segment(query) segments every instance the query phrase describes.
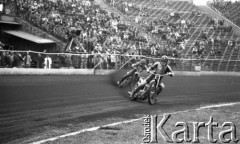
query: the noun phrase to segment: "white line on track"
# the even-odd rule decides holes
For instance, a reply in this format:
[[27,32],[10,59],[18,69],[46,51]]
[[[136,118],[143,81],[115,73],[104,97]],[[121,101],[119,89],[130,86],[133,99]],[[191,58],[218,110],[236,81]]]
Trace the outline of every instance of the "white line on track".
[[35,142],[29,144],[40,144],[48,142],[57,140],[61,138],[70,137],[68,136],[73,136],[86,132],[95,131],[101,128],[106,127],[114,126],[127,123],[131,123],[142,119],[143,118],[137,118],[139,119],[134,119],[125,121],[119,122],[114,123],[101,126],[94,127],[85,129],[70,133],[59,136],[58,136],[51,138]]
[[[94,127],[80,130],[78,131],[66,134],[54,137],[42,140],[30,143],[31,144],[40,144],[48,142],[57,140],[61,138],[69,137],[70,136],[74,136],[82,133],[87,132],[95,131],[101,128],[106,127],[114,126],[122,124],[130,123],[141,120],[142,118],[143,120],[143,117],[141,118],[128,120],[120,122],[118,122],[114,123],[101,126]],[[236,102],[234,103],[226,103],[213,105],[205,106],[195,109],[191,109],[183,111],[179,111],[170,113],[165,113],[161,115],[171,114],[175,114],[187,112],[195,110],[196,111],[205,109],[216,108],[230,106],[239,105],[240,103],[240,102]]]
[[200,110],[204,109],[215,108],[221,107],[232,106],[240,104],[240,102],[237,102],[233,103],[227,103],[215,105],[213,105],[201,107],[195,110]]

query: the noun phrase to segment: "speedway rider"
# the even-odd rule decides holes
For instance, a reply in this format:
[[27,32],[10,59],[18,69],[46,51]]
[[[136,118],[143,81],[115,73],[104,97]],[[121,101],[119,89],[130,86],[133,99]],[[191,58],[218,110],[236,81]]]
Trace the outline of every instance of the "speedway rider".
[[[174,74],[171,68],[168,64],[169,60],[167,56],[165,54],[163,57],[162,55],[160,62],[157,62],[152,65],[148,70],[147,68],[147,72],[149,72],[153,70],[155,70],[155,73],[158,74],[163,75],[166,74],[170,76],[171,77],[175,76],[174,75]],[[155,77],[155,76],[156,75],[152,74],[150,75],[144,80],[142,84],[141,84],[131,93],[130,93],[132,98],[140,89],[144,88],[145,85],[152,81]],[[158,84],[159,88],[159,91],[158,89],[157,95],[163,90],[165,86],[164,85],[161,81],[163,77],[164,76],[161,76],[160,79],[159,86]]]
[[134,64],[133,63],[131,67],[133,68],[131,71],[127,72],[127,74],[122,77],[120,81],[117,82],[119,86],[119,84],[120,84],[126,79],[130,76],[134,74],[134,73],[138,71],[141,72],[144,70],[147,70],[147,64],[145,59],[141,59],[140,61]]

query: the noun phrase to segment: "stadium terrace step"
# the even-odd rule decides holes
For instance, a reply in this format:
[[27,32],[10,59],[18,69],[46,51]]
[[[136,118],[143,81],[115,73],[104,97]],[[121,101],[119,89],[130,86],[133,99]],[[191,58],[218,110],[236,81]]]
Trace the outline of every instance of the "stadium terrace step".
[[66,43],[50,34],[44,31],[37,27],[36,27],[30,23],[22,19],[18,18],[17,17],[18,22],[23,25],[21,30],[31,34],[45,38],[54,40],[56,42],[57,46],[57,48],[60,48],[56,51],[63,51],[66,45]]
[[16,17],[16,21],[22,25],[22,29],[20,29],[28,33],[39,36],[45,38],[54,40],[56,42],[57,46],[59,49],[63,49],[64,46],[65,48],[66,43],[65,43],[61,40],[46,32],[45,32],[37,27],[36,27],[28,22],[18,17],[17,18],[18,14],[15,1],[11,0],[7,1],[7,2],[5,6],[5,9],[9,9],[9,14],[7,15],[14,17]]
[[105,0],[95,0],[96,3],[103,9],[111,13],[114,13],[116,15],[120,15],[121,17],[120,16],[121,21],[122,21],[127,24],[131,24],[131,20],[127,19],[124,15],[120,14],[122,13],[120,12],[116,9],[107,5]]
[[[227,23],[232,26],[233,29],[235,33],[237,33],[240,37],[240,28],[232,22],[230,21],[225,17],[221,14],[220,13],[219,11],[214,8],[209,4],[207,5],[209,6],[199,6],[200,9],[206,13],[210,14],[208,15],[215,19],[224,19],[226,23]],[[232,15],[235,14],[234,12]]]

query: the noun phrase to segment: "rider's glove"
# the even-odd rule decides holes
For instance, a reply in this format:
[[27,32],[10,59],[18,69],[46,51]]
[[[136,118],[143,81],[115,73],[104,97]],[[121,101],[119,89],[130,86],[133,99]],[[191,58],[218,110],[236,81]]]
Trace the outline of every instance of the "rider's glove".
[[167,74],[171,77],[173,77],[173,73],[171,73]]
[[148,74],[150,71],[150,69],[145,70],[147,71]]

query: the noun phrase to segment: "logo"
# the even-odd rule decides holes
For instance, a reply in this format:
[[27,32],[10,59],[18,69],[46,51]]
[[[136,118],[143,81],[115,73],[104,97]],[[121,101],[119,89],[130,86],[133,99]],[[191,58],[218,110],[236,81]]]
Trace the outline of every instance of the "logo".
[[[160,138],[169,143],[181,143],[185,142],[200,143],[199,135],[200,129],[207,129],[207,133],[203,136],[207,135],[207,140],[211,143],[218,143],[216,142],[225,143],[233,142],[237,143],[239,140],[237,137],[237,130],[235,125],[231,122],[224,122],[221,126],[218,122],[214,122],[213,117],[211,116],[208,122],[184,122],[180,121],[175,123],[174,125],[170,125],[168,122],[171,117],[170,113],[169,115],[164,115],[160,122],[158,124],[158,115],[153,116],[148,114],[145,118],[144,116],[144,120],[143,127],[144,125],[143,142],[146,143],[158,143],[158,137],[160,140]],[[165,128],[163,127],[169,126],[177,130],[170,132],[166,132]],[[191,126],[192,127],[191,132],[192,137],[188,136],[190,135],[190,131],[189,126]],[[217,132],[218,137],[216,137],[216,129],[221,130]]]

